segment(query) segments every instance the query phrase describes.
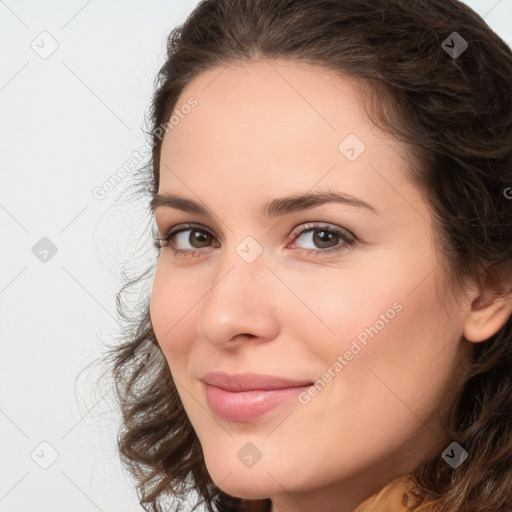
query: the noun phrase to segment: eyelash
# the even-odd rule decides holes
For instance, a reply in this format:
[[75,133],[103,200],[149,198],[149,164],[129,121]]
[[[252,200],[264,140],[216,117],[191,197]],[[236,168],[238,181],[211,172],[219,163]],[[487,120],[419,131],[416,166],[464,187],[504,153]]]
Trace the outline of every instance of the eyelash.
[[[310,231],[324,231],[338,235],[343,243],[330,249],[304,249],[308,254],[312,254],[326,256],[331,255],[355,244],[357,239],[347,231],[340,228],[330,227],[317,223],[308,223],[299,231],[293,234],[293,241],[297,240],[302,235]],[[197,231],[203,232],[213,236],[209,231],[204,229],[197,225],[193,224],[182,224],[169,229],[163,237],[154,237],[154,244],[155,248],[160,249],[167,246],[171,248],[175,256],[181,256],[192,257],[197,256],[204,252],[204,249],[187,250],[174,247],[173,240],[176,235],[184,231],[188,231],[194,229]]]

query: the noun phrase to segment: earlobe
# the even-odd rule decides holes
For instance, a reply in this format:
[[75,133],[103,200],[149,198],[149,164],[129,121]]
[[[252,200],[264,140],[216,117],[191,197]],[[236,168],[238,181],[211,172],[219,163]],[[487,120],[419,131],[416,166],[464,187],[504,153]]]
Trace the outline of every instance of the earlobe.
[[466,320],[464,328],[464,336],[468,341],[477,343],[487,340],[502,328],[512,313],[512,301],[510,297],[500,296],[490,294],[485,297],[481,295],[474,299],[471,305],[471,309]]

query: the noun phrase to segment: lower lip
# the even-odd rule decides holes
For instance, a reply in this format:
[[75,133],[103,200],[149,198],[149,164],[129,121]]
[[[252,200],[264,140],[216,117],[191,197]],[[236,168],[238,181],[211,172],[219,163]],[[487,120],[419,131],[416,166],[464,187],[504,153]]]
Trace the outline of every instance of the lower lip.
[[217,387],[204,384],[206,393],[206,398],[208,405],[214,414],[224,420],[244,422],[252,421],[280,405],[295,398],[302,392],[308,389],[311,385],[296,387],[271,390],[256,390],[236,392],[231,392]]

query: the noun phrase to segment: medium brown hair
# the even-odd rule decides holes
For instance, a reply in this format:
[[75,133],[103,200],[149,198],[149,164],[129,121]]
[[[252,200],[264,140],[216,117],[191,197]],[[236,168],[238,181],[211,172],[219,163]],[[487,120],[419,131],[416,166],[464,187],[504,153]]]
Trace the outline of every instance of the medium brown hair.
[[[183,24],[170,33],[167,43],[167,58],[158,75],[151,107],[151,163],[144,172],[144,189],[152,199],[158,191],[162,129],[170,118],[185,87],[202,72],[232,63],[284,59],[321,66],[359,82],[367,110],[376,124],[406,145],[412,160],[411,174],[433,212],[435,240],[450,286],[460,289],[466,277],[492,283],[502,294],[509,294],[512,256],[512,200],[505,192],[512,184],[512,51],[473,10],[457,0],[206,0],[199,3]],[[118,312],[133,324],[122,343],[113,347],[108,357],[124,422],[118,438],[121,457],[136,480],[141,503],[146,510],[161,511],[166,497],[186,498],[192,492],[209,512],[270,510],[270,500],[245,500],[228,496],[213,483],[207,471],[200,443],[184,409],[164,357],[146,365],[134,364],[134,351],[144,339],[158,345],[151,323],[148,300],[143,305],[143,314],[129,316],[123,310],[122,295],[133,283],[129,281],[118,294]],[[465,362],[466,376],[455,391],[441,423],[449,438],[465,448],[470,457],[453,470],[438,454],[411,473],[415,486],[413,502],[433,505],[440,512],[508,512],[512,511],[512,320],[510,316],[501,329],[485,342],[473,344],[471,358]],[[450,55],[443,43],[455,30],[469,45],[460,56]]]

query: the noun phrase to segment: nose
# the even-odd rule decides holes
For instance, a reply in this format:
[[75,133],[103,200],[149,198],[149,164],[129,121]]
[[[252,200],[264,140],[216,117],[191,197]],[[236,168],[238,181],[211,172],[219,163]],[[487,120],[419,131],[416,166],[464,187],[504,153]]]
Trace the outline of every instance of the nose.
[[260,256],[255,262],[247,263],[232,249],[232,254],[228,256],[224,255],[225,259],[219,265],[210,289],[199,305],[197,330],[200,337],[220,348],[234,347],[234,343],[243,341],[266,342],[276,338],[279,332],[279,326],[277,314],[278,295],[275,288],[279,285],[279,281],[268,268],[265,259]]

